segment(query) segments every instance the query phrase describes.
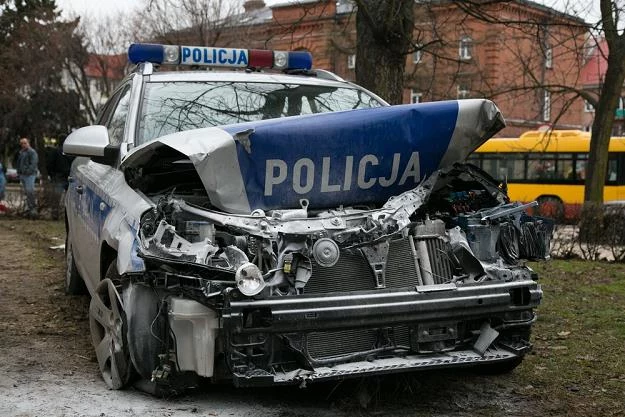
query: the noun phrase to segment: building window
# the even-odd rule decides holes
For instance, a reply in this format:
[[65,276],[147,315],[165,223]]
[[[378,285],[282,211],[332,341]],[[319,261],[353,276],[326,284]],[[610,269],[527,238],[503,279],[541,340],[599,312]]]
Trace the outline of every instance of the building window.
[[[421,49],[419,49],[414,52],[413,53],[412,58],[413,56],[413,64],[417,64],[421,62],[422,58],[422,53]],[[421,48],[421,45],[417,45],[417,48]]]
[[553,67],[553,50],[550,46],[546,46],[544,51],[545,67],[547,69],[552,69]]
[[457,98],[460,99],[464,99],[469,98],[470,95],[470,91],[467,85],[463,84],[459,84],[457,87]]
[[348,69],[355,69],[356,65],[356,55],[354,54],[349,54],[347,58],[347,65]]
[[594,112],[594,106],[589,101],[585,100],[584,101],[584,112],[586,112],[591,113],[589,112]]
[[414,89],[411,89],[411,103],[415,104],[417,103],[421,103],[422,101],[422,93]]
[[472,40],[469,36],[464,36],[460,39],[459,44],[459,58],[462,60],[468,60],[472,58]]
[[549,121],[551,117],[551,101],[550,92],[546,90],[544,91],[543,100],[543,120],[545,121]]

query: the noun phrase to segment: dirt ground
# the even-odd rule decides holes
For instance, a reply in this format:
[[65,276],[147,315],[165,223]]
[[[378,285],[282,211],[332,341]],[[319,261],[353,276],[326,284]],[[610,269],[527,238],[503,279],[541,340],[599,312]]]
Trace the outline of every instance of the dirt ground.
[[[208,385],[179,398],[159,399],[135,390],[109,391],[101,379],[89,338],[88,313],[88,298],[67,296],[63,290],[64,263],[62,250],[53,250],[48,247],[64,243],[63,226],[58,222],[13,220],[0,218],[0,416],[265,416],[353,415],[434,416],[510,416],[555,415],[532,402],[531,387],[523,384],[518,372],[501,376],[483,376],[467,371],[452,371],[314,385],[306,389],[291,388],[247,389]],[[526,361],[522,366],[534,366]]]

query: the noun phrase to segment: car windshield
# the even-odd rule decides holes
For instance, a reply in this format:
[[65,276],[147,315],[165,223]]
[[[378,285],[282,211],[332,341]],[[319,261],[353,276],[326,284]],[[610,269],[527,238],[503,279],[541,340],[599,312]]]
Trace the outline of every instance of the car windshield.
[[378,100],[361,90],[354,88],[272,83],[216,82],[188,82],[153,82],[146,85],[141,112],[138,134],[138,143],[144,143],[164,135],[186,130],[298,115],[377,107],[383,105]]

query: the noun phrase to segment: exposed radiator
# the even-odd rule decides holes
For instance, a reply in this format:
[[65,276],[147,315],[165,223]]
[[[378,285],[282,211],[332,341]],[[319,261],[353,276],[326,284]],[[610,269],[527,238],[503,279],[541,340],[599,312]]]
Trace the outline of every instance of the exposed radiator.
[[338,262],[332,267],[325,267],[319,266],[312,258],[312,274],[305,288],[305,293],[321,293],[366,290],[371,290],[375,289],[375,279],[370,266],[364,257],[357,251],[341,251],[340,258]]
[[431,269],[432,277],[435,284],[441,284],[449,282],[453,277],[452,265],[447,254],[448,253],[447,242],[437,237],[422,239],[425,243],[427,248],[427,253],[429,257],[429,262]]
[[[431,272],[432,284],[440,284],[449,282],[453,276],[452,266],[447,254],[448,250],[446,241],[438,237],[428,237],[419,239],[408,237],[390,242],[385,277],[385,288],[400,288],[413,287],[420,284],[419,275],[425,275],[426,270]],[[341,251],[339,261],[332,267],[320,267],[312,258],[312,275],[305,288],[305,293],[311,294],[318,293],[343,292],[376,289],[376,282],[372,269],[365,257],[357,250]],[[416,264],[417,252],[412,248],[420,242],[425,245],[426,250],[427,262],[418,259],[420,270],[418,273]],[[410,239],[414,239],[414,244],[411,244]]]
[[[305,293],[323,293],[347,291],[370,290],[376,290],[376,282],[372,269],[365,257],[357,249],[348,251],[341,251],[339,260],[333,267],[321,267],[312,259],[312,274],[305,288]],[[390,242],[390,246],[385,276],[386,288],[415,287],[418,283],[415,262],[408,237]]]
[[372,350],[381,347],[410,347],[409,330],[407,326],[397,326],[393,328],[381,329],[356,329],[340,331],[308,333],[307,337],[306,348],[311,358],[319,360],[345,355]]

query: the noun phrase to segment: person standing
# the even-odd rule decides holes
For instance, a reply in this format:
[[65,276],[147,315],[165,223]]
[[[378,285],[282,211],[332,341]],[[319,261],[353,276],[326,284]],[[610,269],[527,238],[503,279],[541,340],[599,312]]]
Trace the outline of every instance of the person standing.
[[28,217],[37,217],[37,210],[35,194],[35,185],[38,163],[38,156],[36,151],[31,147],[28,139],[24,137],[19,140],[20,148],[21,148],[18,154],[16,167],[20,180],[22,186],[26,195],[27,210],[26,215]]
[[62,149],[62,144],[55,147],[56,143],[52,143],[53,146],[46,146],[46,167],[48,175],[50,181],[47,185],[47,190],[46,194],[49,200],[48,203],[51,209],[51,215],[54,220],[58,220],[62,214],[63,208],[63,196],[68,187],[68,177],[70,172],[71,164],[73,159],[63,154]]
[[2,201],[5,199],[5,191],[6,181],[3,164],[0,161],[0,213],[2,213],[6,212],[6,208]]

